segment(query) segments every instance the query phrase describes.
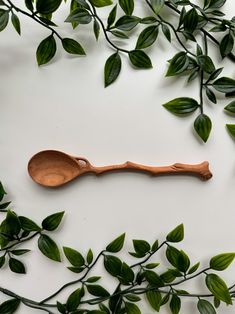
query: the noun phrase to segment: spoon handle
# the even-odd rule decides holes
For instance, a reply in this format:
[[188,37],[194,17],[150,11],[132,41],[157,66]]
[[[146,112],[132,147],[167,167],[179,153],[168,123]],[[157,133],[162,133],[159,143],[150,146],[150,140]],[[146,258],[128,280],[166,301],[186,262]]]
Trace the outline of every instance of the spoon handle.
[[188,164],[176,163],[172,165],[168,166],[156,167],[143,165],[127,161],[126,163],[118,165],[114,165],[99,167],[92,167],[92,172],[96,173],[98,175],[106,172],[118,170],[126,170],[146,172],[152,174],[152,175],[175,174],[186,174],[198,176],[200,178],[205,181],[210,179],[212,176],[212,174],[209,169],[209,163],[206,161],[202,162],[202,163],[190,165]]

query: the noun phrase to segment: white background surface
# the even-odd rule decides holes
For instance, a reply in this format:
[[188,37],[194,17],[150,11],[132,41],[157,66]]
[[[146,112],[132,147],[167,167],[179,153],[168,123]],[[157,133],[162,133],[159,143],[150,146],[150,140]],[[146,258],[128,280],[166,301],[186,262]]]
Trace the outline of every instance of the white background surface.
[[[167,68],[166,61],[176,53],[176,45],[169,45],[162,35],[158,40],[158,45],[148,51],[155,67],[151,70],[133,70],[129,64],[127,57],[123,56],[123,68],[119,80],[107,89],[103,89],[103,66],[106,59],[112,52],[101,35],[98,45],[89,26],[78,32],[73,32],[69,26],[62,23],[68,13],[64,4],[56,21],[63,26],[61,32],[62,36],[73,37],[82,43],[87,53],[86,57],[72,57],[63,52],[59,43],[57,55],[50,65],[38,68],[35,59],[35,53],[38,43],[50,33],[28,19],[22,18],[22,39],[10,26],[0,34],[0,81],[1,109],[0,119],[1,131],[0,141],[1,153],[0,171],[2,180],[8,192],[8,196],[18,214],[26,215],[39,222],[46,216],[60,210],[66,210],[65,222],[53,236],[62,245],[74,247],[84,253],[91,247],[97,254],[111,240],[123,232],[127,233],[126,250],[131,250],[131,239],[136,238],[153,241],[157,238],[162,239],[173,228],[182,221],[185,225],[185,239],[181,246],[192,258],[193,263],[201,260],[205,266],[210,257],[221,252],[235,251],[234,213],[235,165],[235,146],[225,129],[225,123],[234,123],[233,119],[222,111],[226,103],[222,98],[217,105],[206,105],[205,111],[213,121],[213,131],[206,146],[199,141],[192,130],[193,121],[196,115],[181,119],[172,115],[162,108],[162,104],[175,97],[186,96],[198,98],[198,83],[194,82],[189,88],[185,88],[185,79],[163,78]],[[27,162],[32,155],[43,149],[58,149],[74,155],[86,157],[96,165],[119,163],[129,160],[150,165],[167,165],[175,162],[196,163],[208,159],[214,176],[212,180],[203,183],[198,178],[182,176],[154,178],[143,174],[131,173],[108,174],[101,177],[85,176],[62,188],[53,190],[43,188],[35,184],[27,175]],[[25,296],[40,300],[56,290],[64,283],[77,277],[65,269],[66,261],[62,264],[52,262],[40,254],[33,240],[26,248],[31,247],[33,251],[22,259],[27,265],[28,274],[24,276],[11,273],[8,268],[1,270],[1,285]],[[235,283],[235,265],[223,274],[229,285]],[[186,301],[182,313],[197,313],[195,305],[192,301]],[[235,77],[234,65],[229,62],[223,62],[226,67],[224,75]],[[226,11],[231,18],[235,8],[234,1],[227,0]],[[220,311],[225,314],[234,313],[234,308],[223,307]],[[39,312],[22,307],[18,314]],[[193,292],[201,290],[200,284],[196,283],[191,286]],[[221,59],[215,55],[219,65]],[[144,313],[152,312],[148,307]],[[167,308],[161,313],[168,313]]]

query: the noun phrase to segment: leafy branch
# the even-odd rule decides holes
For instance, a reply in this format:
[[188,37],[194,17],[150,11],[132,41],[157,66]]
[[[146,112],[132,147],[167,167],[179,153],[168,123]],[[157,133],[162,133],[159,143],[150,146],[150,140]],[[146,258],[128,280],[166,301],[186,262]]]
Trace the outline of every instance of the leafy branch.
[[[79,278],[64,285],[51,295],[41,301],[36,301],[17,294],[10,290],[0,286],[0,292],[11,298],[0,304],[0,313],[15,313],[20,306],[24,306],[51,314],[59,313],[66,314],[84,313],[97,314],[141,314],[141,301],[146,300],[152,310],[158,311],[168,303],[171,314],[180,313],[182,300],[186,298],[196,299],[195,306],[201,314],[215,313],[222,303],[232,305],[235,294],[235,284],[229,287],[221,276],[216,272],[225,270],[234,261],[235,253],[222,253],[211,258],[208,267],[200,270],[200,262],[192,265],[189,256],[182,250],[177,249],[175,244],[182,241],[184,237],[184,227],[181,223],[169,233],[160,245],[157,239],[152,245],[145,240],[139,239],[133,240],[133,251],[128,254],[139,261],[129,265],[116,255],[124,248],[125,234],[122,234],[110,243],[95,257],[90,248],[85,256],[77,250],[70,247],[63,247],[64,256],[69,263],[68,269],[76,274],[81,273]],[[0,259],[0,268],[8,265],[11,271],[24,275],[26,271],[24,264],[13,256],[22,256],[30,250],[18,248],[38,235],[38,248],[45,256],[53,261],[61,262],[61,249],[47,233],[56,230],[61,223],[64,213],[60,212],[49,216],[44,219],[40,226],[32,220],[26,217],[20,216],[8,208],[9,202],[0,204],[5,211],[5,216],[0,225],[0,242],[2,255]],[[102,262],[106,273],[114,279],[117,287],[109,291],[103,284],[104,276],[96,275],[89,276],[90,271],[94,270],[98,262]],[[208,290],[208,293],[198,293],[182,290],[181,285],[188,281],[194,280],[196,278],[201,278]],[[167,265],[165,270],[157,271],[160,262],[157,253],[164,248]],[[68,287],[76,284],[76,289],[65,298],[61,300],[60,293]],[[0,202],[2,201],[6,193],[0,182]],[[8,255],[8,261],[5,260]],[[55,302],[51,303],[54,298]]]

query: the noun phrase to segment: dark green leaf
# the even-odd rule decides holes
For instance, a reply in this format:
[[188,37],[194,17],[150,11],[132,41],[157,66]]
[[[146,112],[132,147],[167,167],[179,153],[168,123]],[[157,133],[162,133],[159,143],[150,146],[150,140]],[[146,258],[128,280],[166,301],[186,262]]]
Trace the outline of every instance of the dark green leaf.
[[79,5],[82,7],[83,7],[89,10],[90,8],[87,2],[85,1],[87,0],[75,0],[78,4]]
[[158,240],[155,240],[151,248],[151,251],[155,252],[158,248],[159,247],[159,243]]
[[216,314],[216,312],[213,306],[209,301],[202,299],[200,299],[197,304],[197,307],[200,313],[203,314]]
[[81,55],[85,55],[85,52],[82,46],[78,42],[73,39],[69,38],[63,38],[62,41],[63,48],[69,53],[72,54]]
[[63,314],[66,314],[66,306],[63,304],[57,301],[57,305],[56,303],[58,311]]
[[171,299],[170,304],[171,313],[174,314],[178,314],[180,311],[181,306],[181,302],[180,298],[176,295],[173,295]]
[[[169,283],[173,282],[176,278],[177,277],[174,270],[170,269],[160,275],[160,277],[165,283]],[[179,273],[180,275],[181,277],[181,273]]]
[[27,249],[18,249],[16,250],[11,250],[10,253],[14,255],[19,256],[27,253],[31,251]]
[[235,92],[235,80],[232,79],[227,77],[222,77],[213,82],[213,87],[218,91],[224,93],[230,93]]
[[217,102],[216,96],[215,95],[213,91],[207,87],[206,88],[206,94],[209,100],[216,104]]
[[99,306],[100,310],[108,314],[110,314],[110,312],[107,306],[102,303],[100,303]]
[[48,236],[43,234],[41,234],[38,240],[38,247],[41,252],[47,257],[52,260],[59,262],[61,261],[60,254],[57,244]]
[[81,273],[83,270],[84,272],[85,266],[80,266],[82,267],[67,267],[69,270],[75,273]]
[[[105,83],[105,87],[109,86],[111,84],[116,80],[120,73],[121,69],[121,60],[120,56],[118,52],[117,52],[113,54],[112,54],[107,60],[105,64],[104,73]],[[107,251],[112,252],[119,252],[117,251],[107,250],[107,247],[106,249]],[[120,242],[121,241],[124,240],[123,236],[122,234]],[[117,247],[119,244],[119,242],[118,244],[117,242]],[[120,241],[119,240],[117,240],[118,242]],[[125,238],[125,233],[124,236]],[[114,245],[115,246],[116,248],[116,245]]]
[[185,97],[180,97],[182,98],[177,98],[163,105],[166,109],[175,114],[176,114],[182,115],[194,112],[195,110],[199,108],[199,105],[197,101],[191,98]]
[[194,42],[196,42],[196,38],[195,37],[192,33],[188,31],[185,31],[181,33],[184,35],[184,36],[186,40],[190,40]]
[[100,31],[100,26],[96,19],[95,19],[93,23],[93,31],[96,39],[98,42]]
[[200,69],[196,68],[192,70],[190,76],[189,74],[188,82],[190,82],[197,78],[198,76],[199,70]]
[[147,299],[152,308],[156,311],[159,312],[161,304],[162,298],[161,293],[159,291],[155,291],[152,290],[148,291],[147,290],[146,295]]
[[39,66],[47,63],[53,58],[56,52],[56,42],[53,36],[54,35],[50,35],[41,42],[38,47],[36,53],[37,62]]
[[200,262],[197,263],[190,268],[188,272],[188,274],[192,274],[193,273],[199,268],[200,264]]
[[20,221],[18,217],[13,211],[9,210],[8,209],[7,215],[5,221],[6,225],[5,226],[6,229],[5,230],[6,234],[13,235],[18,235],[21,229],[21,226]]
[[102,7],[110,5],[113,3],[112,0],[88,0],[96,7]]
[[235,101],[233,101],[229,103],[224,109],[230,113],[235,114]]
[[9,266],[12,272],[18,273],[21,274],[25,274],[26,272],[24,264],[20,261],[14,258],[10,258],[9,261]]
[[66,257],[72,265],[76,267],[80,267],[84,265],[85,261],[82,255],[77,251],[71,248],[67,247],[63,247],[63,250]]
[[36,3],[36,11],[42,14],[49,14],[55,12],[59,7],[62,1],[63,0],[46,0],[48,1],[42,0],[37,0]]
[[3,31],[6,27],[8,23],[9,19],[9,12],[5,10],[1,9],[0,10],[0,31]]
[[45,218],[42,222],[42,228],[48,231],[54,231],[60,224],[64,214],[64,210],[63,212],[59,212],[51,215]]
[[1,202],[5,194],[6,195],[7,194],[6,191],[5,191],[3,186],[1,182],[0,183],[0,200]]
[[117,3],[110,12],[108,17],[107,24],[107,29],[109,29],[113,24],[115,22],[117,10]]
[[207,142],[208,139],[212,128],[212,123],[210,119],[207,115],[203,114],[200,114],[196,119],[194,122],[194,128],[197,133],[204,142]]
[[123,261],[119,278],[122,283],[124,284],[128,284],[133,282],[134,280],[135,275],[133,271],[129,265],[128,265],[124,262]]
[[217,298],[227,304],[232,304],[232,302],[230,294],[227,286],[223,279],[218,276],[219,275],[213,274],[208,274],[206,277],[206,284],[211,293]]
[[227,30],[227,29],[225,25],[221,23],[222,24],[217,25],[210,29],[210,32],[223,32]]
[[4,302],[0,305],[0,313],[3,314],[11,314],[15,313],[19,306],[21,302],[19,299],[11,299],[9,300],[8,300]]
[[134,0],[119,0],[119,4],[127,16],[128,15],[132,15],[134,8]]
[[146,28],[145,28],[140,34],[137,41],[136,45],[136,49],[143,49],[148,47],[152,45],[156,40],[158,36],[159,31],[158,26],[150,26]]
[[229,33],[225,35],[222,40],[220,44],[220,51],[221,55],[223,58],[227,56],[233,49],[234,43],[234,38],[232,34],[230,33]]
[[8,202],[0,204],[0,210],[5,209],[11,204],[11,202]]
[[166,24],[162,24],[161,27],[162,27],[162,31],[164,35],[170,43],[171,41],[171,34],[170,29]]
[[145,272],[145,277],[149,284],[150,284],[156,287],[160,287],[164,285],[164,283],[158,274],[157,274],[153,271],[149,270]]
[[30,10],[32,13],[34,11],[33,4],[33,0],[25,0],[25,4],[28,10]]
[[157,19],[155,17],[151,16],[143,18],[142,18],[140,22],[142,24],[152,24],[157,22]]
[[184,226],[185,225],[181,224],[179,225],[168,234],[166,238],[168,242],[179,242],[183,240],[184,238]]
[[136,253],[145,254],[147,254],[151,249],[150,245],[147,241],[143,240],[133,240],[133,245]]
[[82,8],[76,8],[78,9],[74,9],[66,19],[65,22],[70,22],[68,23],[76,22],[80,24],[88,24],[92,21],[92,17],[88,11],[86,9]]
[[219,308],[219,307],[221,303],[221,301],[215,297],[214,298],[214,304],[215,308]]
[[178,75],[184,72],[188,67],[189,63],[189,59],[186,53],[184,52],[179,52],[171,59],[170,63],[166,76],[173,76]]
[[170,263],[172,265],[178,269],[182,266],[179,264],[179,260],[181,255],[181,252],[177,249],[174,247],[168,245],[166,252],[166,255],[167,259]]
[[2,268],[5,263],[5,256],[4,255],[0,257],[0,268]]
[[198,22],[198,14],[195,8],[193,8],[187,12],[184,17],[184,27],[185,31],[190,32],[188,33],[193,33],[197,26]]
[[113,30],[109,32],[116,37],[124,39],[128,39],[129,37],[124,33],[120,31],[116,30]]
[[117,257],[109,255],[105,255],[104,258],[104,266],[107,272],[111,274],[111,275],[115,277],[119,276],[121,272],[122,264],[121,260]]
[[204,4],[204,8],[206,9],[210,8],[211,9],[219,8],[223,6],[225,4],[226,0],[205,0]]
[[12,12],[11,19],[11,21],[15,29],[20,36],[21,33],[20,21],[17,15]]
[[146,265],[143,266],[147,269],[153,269],[159,266],[161,264],[157,263],[150,263]]
[[48,19],[43,17],[39,17],[39,18],[43,23],[48,25],[51,26],[57,26],[55,23]]
[[128,314],[141,314],[141,312],[139,308],[136,304],[128,302],[125,302],[125,306],[126,312]]
[[135,67],[143,69],[147,69],[152,68],[152,65],[151,60],[148,56],[147,54],[140,50],[133,50],[129,52],[129,58],[131,62]]
[[161,306],[165,305],[167,302],[168,304],[168,302],[170,298],[170,294],[169,293],[167,294],[163,297],[161,302]]
[[90,294],[98,297],[108,297],[110,295],[108,291],[99,285],[87,285],[87,289]]
[[198,63],[201,69],[207,73],[211,74],[212,73],[215,71],[215,67],[213,62],[211,58],[208,56],[204,55],[200,55],[199,57],[198,55],[197,61],[198,59]]
[[26,231],[40,231],[41,229],[35,222],[31,220],[26,217],[22,216],[19,216],[19,220],[21,225],[21,228]]
[[150,1],[152,8],[153,6],[153,9],[156,14],[160,13],[160,12],[163,7],[165,3],[165,0],[152,0]]
[[180,255],[178,259],[178,269],[184,273],[186,273],[190,266],[190,262],[189,258],[185,252],[181,250],[180,253]]
[[208,79],[208,82],[215,79],[220,75],[223,70],[223,68],[218,68],[220,69],[217,69],[213,72],[211,73]]
[[80,303],[81,297],[82,297],[81,290],[82,289],[78,289],[76,290],[72,293],[69,296],[66,303],[66,307],[69,312],[76,310]]
[[129,31],[133,29],[141,20],[139,17],[133,16],[129,16],[125,15],[118,19],[116,23],[115,22],[115,27],[121,30],[125,31]]
[[227,129],[231,136],[232,135],[234,138],[235,136],[235,124],[226,124]]
[[137,302],[141,300],[141,298],[134,294],[128,294],[124,296],[126,297],[125,298],[129,301],[133,302]]
[[91,283],[97,282],[101,277],[98,276],[94,276],[89,278],[86,280],[86,282]]
[[93,260],[93,253],[91,249],[90,248],[87,254],[86,259],[89,266],[92,262]]
[[210,267],[211,269],[221,271],[226,269],[233,261],[235,257],[235,253],[224,253],[213,257],[210,261]]

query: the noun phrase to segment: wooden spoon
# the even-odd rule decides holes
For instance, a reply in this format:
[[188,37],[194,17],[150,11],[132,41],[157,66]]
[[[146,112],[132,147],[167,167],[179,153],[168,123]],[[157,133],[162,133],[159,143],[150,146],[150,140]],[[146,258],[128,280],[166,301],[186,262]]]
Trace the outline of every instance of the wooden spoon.
[[71,181],[84,173],[94,173],[97,175],[110,171],[119,170],[126,170],[146,172],[153,175],[172,174],[188,174],[197,176],[203,180],[207,180],[211,178],[212,174],[209,169],[209,164],[207,161],[197,164],[192,165],[176,163],[169,166],[157,167],[141,165],[128,161],[123,164],[98,167],[93,166],[86,158],[80,157],[74,157],[62,152],[53,150],[45,150],[34,155],[30,160],[28,164],[28,171],[32,179],[40,185],[48,187],[56,187],[61,186]]

